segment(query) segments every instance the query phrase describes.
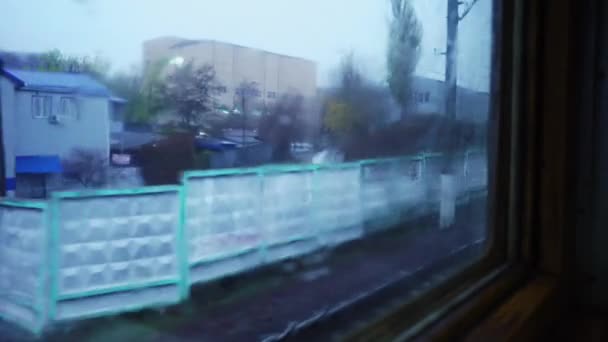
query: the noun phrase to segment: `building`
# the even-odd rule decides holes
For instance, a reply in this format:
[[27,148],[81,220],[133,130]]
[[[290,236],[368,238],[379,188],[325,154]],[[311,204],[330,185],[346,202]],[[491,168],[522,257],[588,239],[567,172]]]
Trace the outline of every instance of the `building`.
[[167,61],[173,65],[180,65],[191,61],[196,65],[203,65],[207,64],[213,66],[218,80],[222,86],[222,93],[217,96],[218,106],[224,106],[230,109],[237,107],[239,95],[238,90],[242,82],[255,82],[257,89],[253,94],[261,105],[266,105],[273,102],[284,94],[293,94],[300,95],[307,99],[314,98],[317,91],[317,64],[313,61],[301,58],[283,55],[261,50],[213,40],[191,40],[175,37],[163,37],[146,41],[143,45],[143,51],[144,65],[148,66],[156,62]]
[[[445,81],[418,76],[415,76],[412,81],[412,90],[410,103],[406,112],[410,114],[436,114],[445,115],[446,90]],[[482,123],[488,120],[490,112],[490,96],[488,92],[474,90],[459,86],[457,92],[456,119],[471,122]],[[398,110],[393,110],[393,114],[390,121],[394,121],[398,120],[400,115]]]
[[2,141],[4,148],[4,165],[6,190],[10,196],[20,186],[26,193],[29,186],[46,191],[47,182],[57,177],[48,177],[62,172],[62,160],[69,157],[73,150],[77,148],[97,151],[106,158],[109,156],[110,138],[110,119],[113,106],[113,98],[110,91],[103,85],[89,76],[81,74],[29,71],[4,68],[0,70],[0,98],[2,118]]

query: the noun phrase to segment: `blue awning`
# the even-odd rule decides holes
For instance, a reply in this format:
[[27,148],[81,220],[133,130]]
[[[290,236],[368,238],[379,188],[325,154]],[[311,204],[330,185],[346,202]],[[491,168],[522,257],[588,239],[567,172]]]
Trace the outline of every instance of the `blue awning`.
[[61,163],[59,156],[51,155],[45,156],[16,156],[16,165],[15,172],[18,174],[22,174],[26,173],[31,174],[38,174],[61,173],[63,171]]

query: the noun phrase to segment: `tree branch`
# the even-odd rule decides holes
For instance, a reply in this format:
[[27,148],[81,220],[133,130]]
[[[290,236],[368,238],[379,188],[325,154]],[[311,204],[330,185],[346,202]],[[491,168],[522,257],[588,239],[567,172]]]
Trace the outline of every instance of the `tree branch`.
[[[479,0],[473,0],[466,6],[468,7],[464,10],[463,14],[458,17],[458,21],[460,21],[464,19],[469,13],[478,1]],[[459,2],[459,4],[466,4],[463,2]]]

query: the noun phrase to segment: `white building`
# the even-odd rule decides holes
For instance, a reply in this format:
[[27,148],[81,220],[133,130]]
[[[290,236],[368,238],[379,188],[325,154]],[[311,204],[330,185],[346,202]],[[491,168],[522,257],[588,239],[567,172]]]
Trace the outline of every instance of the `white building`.
[[61,160],[67,158],[75,148],[99,151],[105,157],[109,156],[110,138],[110,122],[112,99],[110,91],[103,85],[89,76],[82,74],[43,72],[8,69],[2,69],[0,73],[0,106],[2,122],[2,140],[5,156],[4,160],[5,186],[9,195],[14,194],[18,184],[46,189],[47,176],[63,172]]

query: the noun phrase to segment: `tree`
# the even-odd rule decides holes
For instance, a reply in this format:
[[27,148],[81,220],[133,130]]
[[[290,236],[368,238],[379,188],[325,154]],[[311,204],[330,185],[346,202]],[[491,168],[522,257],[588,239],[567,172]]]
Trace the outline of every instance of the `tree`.
[[92,58],[86,56],[82,57],[64,55],[58,48],[41,54],[38,58],[37,69],[42,71],[59,72],[84,73],[88,74],[98,79],[104,80],[107,78],[110,67],[110,63],[105,59],[99,55]]
[[125,119],[130,122],[143,123],[149,123],[163,107],[163,100],[161,92],[163,82],[162,77],[163,72],[167,64],[166,60],[162,60],[152,64],[144,70],[143,75],[139,70],[135,69],[129,73],[122,73],[112,77],[107,80],[108,85],[116,95],[121,97],[127,100],[125,112]]
[[336,100],[331,100],[327,103],[326,114],[324,118],[324,125],[334,136],[342,138],[346,137],[352,134],[360,123],[361,119],[358,112],[351,106],[347,103]]
[[350,53],[343,57],[337,73],[337,83],[325,104],[323,124],[325,128],[337,144],[344,148],[354,139],[360,138],[382,124],[388,112],[388,102],[390,93],[383,91],[383,87],[371,81],[356,64],[354,54]]
[[182,124],[189,129],[196,129],[203,123],[206,114],[212,112],[216,94],[219,94],[222,88],[216,79],[216,74],[212,65],[205,65],[201,67],[195,67],[193,63],[189,62],[170,73],[165,82],[161,87],[160,92],[161,99],[165,106],[174,110],[180,118]]
[[286,94],[279,98],[270,108],[268,114],[263,116],[260,122],[259,129],[259,135],[262,140],[270,143],[274,146],[273,155],[273,160],[277,162],[289,161],[291,158],[291,143],[295,142],[302,138],[306,129],[303,118],[304,108],[304,98],[300,95],[292,95]]
[[63,162],[64,173],[64,177],[69,180],[75,181],[86,187],[98,187],[106,184],[108,176],[108,161],[103,152],[94,150],[82,149],[74,149],[68,159]]
[[22,53],[6,52],[0,51],[0,57],[4,60],[7,67],[20,69],[44,71],[55,72],[61,72],[84,73],[89,74],[104,81],[107,76],[110,68],[110,63],[104,58],[98,55],[93,57],[88,57],[70,56],[63,54],[59,49],[55,49],[42,53]]
[[241,127],[242,131],[242,141],[245,142],[245,138],[247,127],[247,118],[253,108],[255,98],[259,97],[260,93],[257,82],[243,81],[236,89],[236,99],[237,107],[239,108],[242,119],[242,123]]
[[391,0],[392,8],[392,19],[389,25],[389,42],[387,58],[388,74],[388,83],[394,97],[400,105],[402,109],[402,118],[410,101],[412,89],[411,80],[417,65],[420,57],[422,36],[423,32],[422,27],[418,20],[415,12],[409,0]]

